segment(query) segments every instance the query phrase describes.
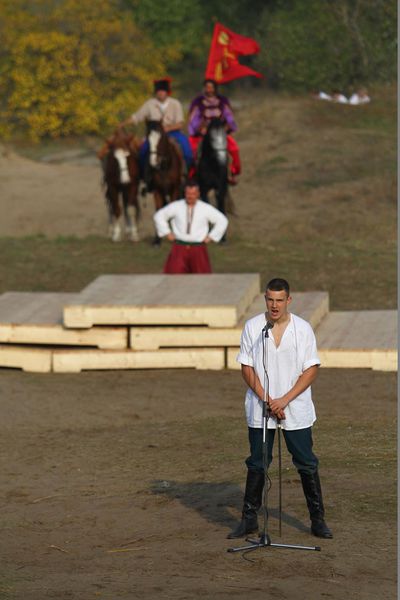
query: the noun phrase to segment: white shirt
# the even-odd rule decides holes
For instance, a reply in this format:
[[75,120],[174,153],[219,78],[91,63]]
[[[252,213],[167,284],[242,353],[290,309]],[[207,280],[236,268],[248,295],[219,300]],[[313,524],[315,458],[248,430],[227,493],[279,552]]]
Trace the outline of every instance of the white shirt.
[[335,94],[334,96],[333,94],[332,100],[337,103],[348,104],[349,101],[348,101],[347,97],[342,94]]
[[131,117],[132,122],[136,124],[142,121],[147,120],[161,121],[164,126],[175,125],[179,123],[183,123],[184,119],[183,109],[181,104],[177,99],[169,97],[162,103],[155,97],[146,101],[139,110],[134,113]]
[[[253,367],[263,387],[267,387],[263,362],[263,353],[265,357],[265,363],[269,381],[269,395],[274,399],[282,396],[290,390],[304,371],[312,366],[320,364],[317,352],[315,335],[309,323],[296,315],[290,314],[290,321],[285,330],[278,349],[275,345],[272,330],[269,330],[269,337],[265,339],[263,329],[266,323],[265,313],[261,313],[246,322],[241,337],[240,351],[236,359],[239,363]],[[304,429],[311,426],[316,419],[315,409],[312,400],[310,385],[305,391],[300,394],[287,405],[284,410],[286,419],[281,420],[282,428],[288,430]],[[248,387],[245,399],[245,409],[248,426],[254,428],[262,428],[263,401]],[[268,420],[268,428],[276,428],[276,418],[272,415]],[[265,352],[262,351],[265,343]]]
[[332,97],[329,95],[322,91],[320,91],[317,97],[322,100],[332,101]]
[[193,206],[189,206],[185,199],[172,202],[156,212],[154,216],[154,221],[158,236],[163,237],[172,232],[178,240],[189,242],[202,242],[208,236],[215,242],[219,242],[226,230],[228,225],[228,220],[221,212],[209,204],[198,199]]
[[370,102],[370,97],[366,95],[360,96],[357,92],[350,97],[349,103],[352,105],[357,105],[364,104]]

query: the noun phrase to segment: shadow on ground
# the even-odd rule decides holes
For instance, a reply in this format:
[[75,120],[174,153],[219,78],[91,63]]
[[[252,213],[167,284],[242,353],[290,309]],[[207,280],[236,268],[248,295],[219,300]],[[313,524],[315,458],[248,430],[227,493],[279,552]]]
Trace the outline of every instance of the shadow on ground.
[[[151,490],[152,494],[166,496],[171,500],[177,499],[186,507],[197,511],[208,522],[233,528],[237,523],[243,500],[243,492],[239,486],[231,482],[214,483],[210,482],[189,482],[185,483],[168,480],[157,480],[152,483]],[[303,522],[282,510],[282,522],[289,526],[302,532],[309,532],[309,528]],[[270,507],[268,511],[269,518],[279,520],[279,509]],[[260,516],[260,524],[262,524],[262,510]]]

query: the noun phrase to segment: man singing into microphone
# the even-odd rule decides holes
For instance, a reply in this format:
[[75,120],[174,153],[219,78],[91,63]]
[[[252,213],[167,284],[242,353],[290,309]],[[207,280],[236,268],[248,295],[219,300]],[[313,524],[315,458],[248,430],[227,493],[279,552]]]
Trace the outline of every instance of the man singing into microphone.
[[[318,459],[312,451],[313,442],[311,428],[316,418],[310,387],[318,372],[319,361],[314,333],[309,323],[288,311],[291,300],[288,281],[276,277],[267,284],[265,296],[267,311],[258,315],[247,321],[242,333],[240,351],[237,360],[241,365],[243,378],[248,387],[245,402],[250,448],[250,456],[245,460],[248,469],[241,523],[227,538],[239,538],[258,530],[257,512],[261,506],[265,476],[263,458],[263,433],[262,422],[264,397],[268,404],[270,415],[267,422],[268,432],[268,466],[272,460],[272,452],[276,426],[280,420],[287,448],[299,473],[311,520],[311,531],[316,537],[333,538],[332,533],[324,519],[324,509],[318,469]],[[263,393],[265,381],[268,394]]]

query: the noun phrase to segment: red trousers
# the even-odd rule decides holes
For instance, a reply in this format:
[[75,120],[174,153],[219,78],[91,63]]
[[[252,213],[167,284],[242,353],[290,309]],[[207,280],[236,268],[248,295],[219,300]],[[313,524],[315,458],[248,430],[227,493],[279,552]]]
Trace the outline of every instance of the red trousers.
[[[231,163],[230,168],[232,175],[239,175],[241,172],[241,164],[238,145],[235,139],[231,135],[227,135],[227,149],[232,159]],[[189,136],[189,140],[195,160],[196,161],[197,156],[198,146],[203,137],[199,136]]]
[[163,272],[167,274],[203,273],[211,273],[211,266],[208,255],[207,249],[205,244],[197,245],[186,245],[175,243],[173,244],[164,266]]

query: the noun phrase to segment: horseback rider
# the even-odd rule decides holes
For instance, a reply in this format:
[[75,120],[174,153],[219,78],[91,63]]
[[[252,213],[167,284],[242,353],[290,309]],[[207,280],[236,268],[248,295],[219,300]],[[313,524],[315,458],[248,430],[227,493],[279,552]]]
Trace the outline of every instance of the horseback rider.
[[[143,121],[161,121],[164,130],[170,139],[177,144],[184,161],[183,165],[184,171],[188,171],[192,164],[193,158],[191,147],[187,137],[182,131],[184,124],[184,117],[182,105],[179,101],[171,96],[171,78],[164,78],[154,81],[154,97],[149,99],[134,113],[127,119],[121,122],[119,126],[122,127],[131,124],[135,125]],[[149,144],[146,138],[140,147],[139,158],[142,174],[145,173],[145,165],[147,164],[149,153]]]
[[231,134],[237,130],[237,126],[234,117],[228,98],[217,93],[218,90],[216,81],[212,79],[205,79],[203,83],[203,93],[195,97],[191,103],[189,110],[189,120],[188,127],[190,144],[193,152],[193,156],[196,157],[198,153],[200,143],[207,130],[208,125],[212,118],[218,118],[225,122],[227,133],[227,148],[232,160],[230,167],[229,183],[234,186],[237,182],[237,177],[241,171],[241,165],[239,153],[239,148],[237,143]]

